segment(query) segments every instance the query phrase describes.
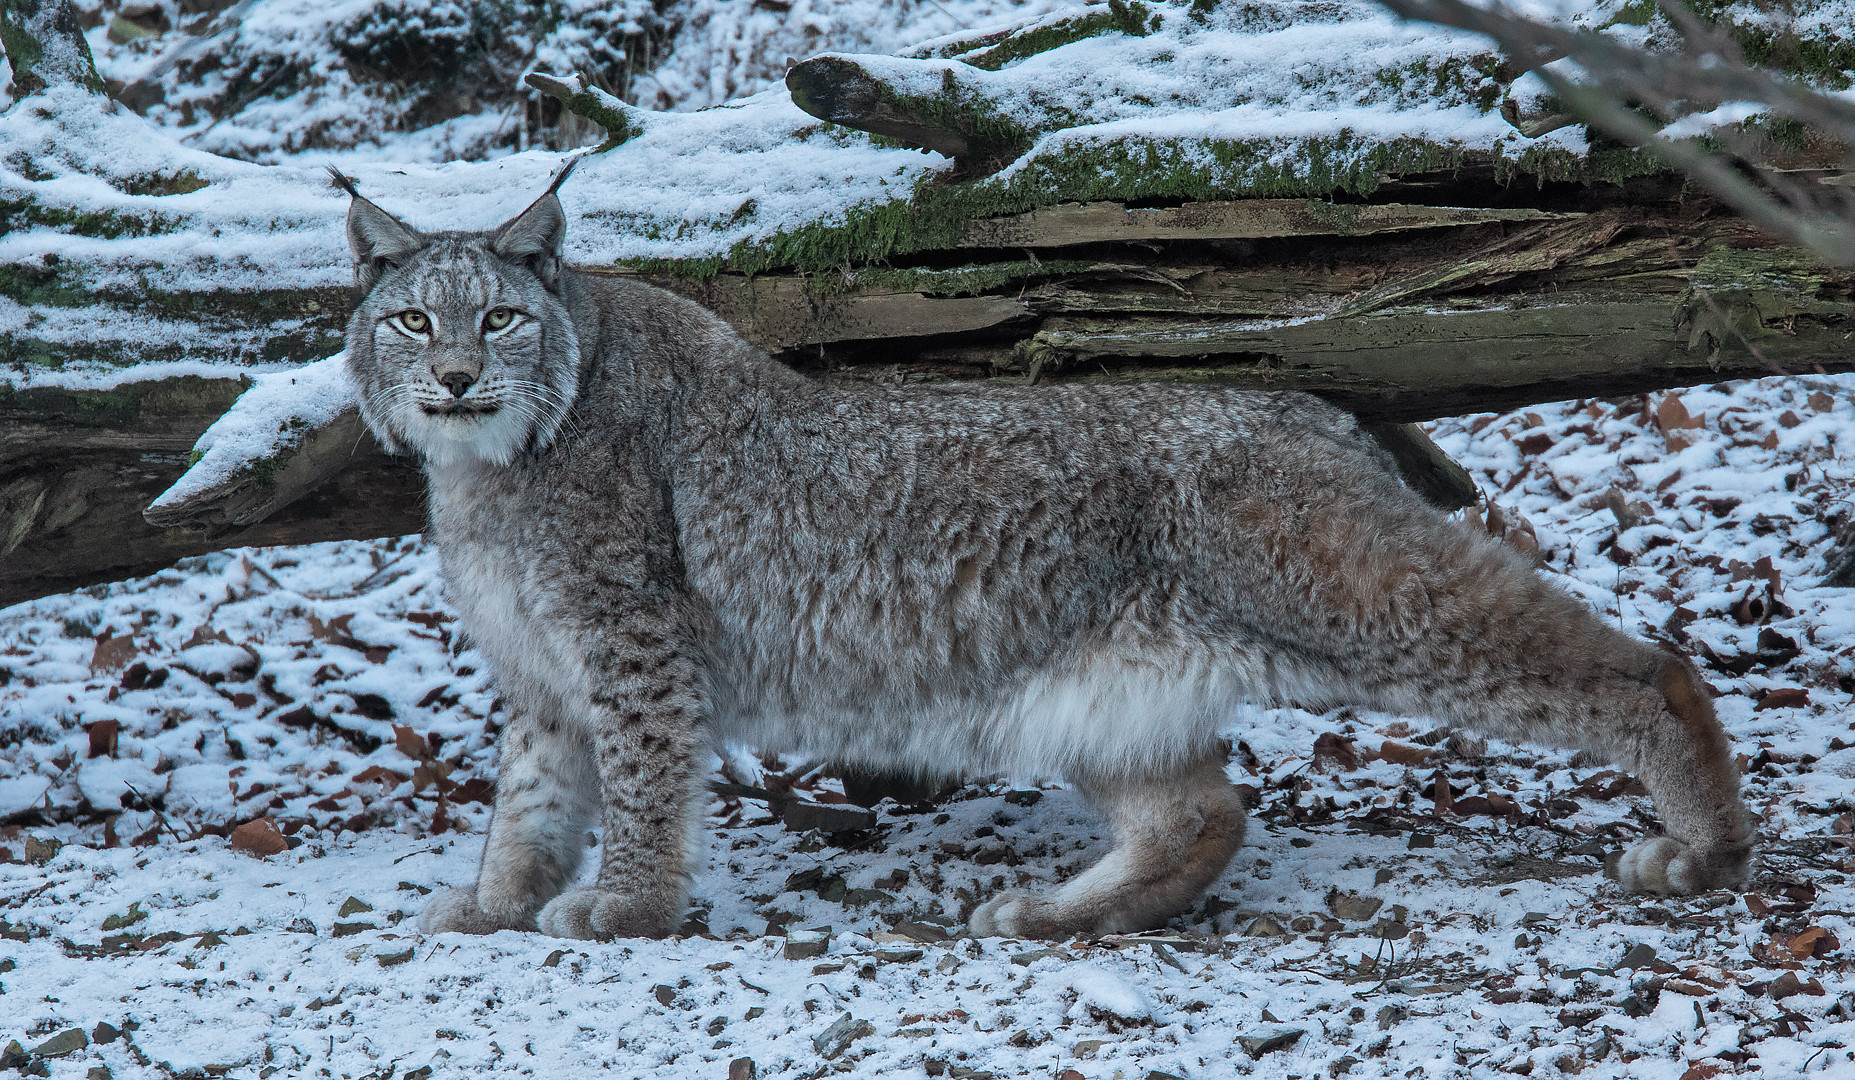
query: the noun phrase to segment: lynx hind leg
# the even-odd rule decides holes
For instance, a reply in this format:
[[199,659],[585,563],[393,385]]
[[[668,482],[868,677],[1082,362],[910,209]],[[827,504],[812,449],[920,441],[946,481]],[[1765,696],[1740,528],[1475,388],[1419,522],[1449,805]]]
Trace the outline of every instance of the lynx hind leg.
[[1738,771],[1724,730],[1717,720],[1707,690],[1690,663],[1674,655],[1660,654],[1653,660],[1653,686],[1663,699],[1655,722],[1639,741],[1634,763],[1663,818],[1668,835],[1638,842],[1607,868],[1627,890],[1680,895],[1724,888],[1742,888],[1747,880],[1753,845],[1752,820],[1740,797]]
[[1222,760],[1207,763],[1184,775],[1153,779],[1082,784],[1083,793],[1110,821],[1113,847],[1098,863],[1044,897],[1012,889],[983,904],[971,915],[970,928],[975,935],[1055,940],[1154,929],[1188,907],[1222,872],[1244,838],[1245,814],[1240,795],[1224,775]]
[[434,897],[419,918],[422,933],[456,932],[481,935],[504,929],[535,930],[537,913],[573,879],[585,851],[584,835],[596,798],[596,782],[584,741],[576,732],[534,718],[516,718],[504,733],[492,819],[475,886],[453,889]]

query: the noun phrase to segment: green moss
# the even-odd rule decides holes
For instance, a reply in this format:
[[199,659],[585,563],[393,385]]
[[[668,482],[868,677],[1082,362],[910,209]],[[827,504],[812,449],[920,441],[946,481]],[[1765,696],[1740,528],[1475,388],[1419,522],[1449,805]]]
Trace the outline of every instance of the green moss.
[[1695,268],[1689,280],[1694,288],[1777,293],[1796,300],[1815,298],[1831,277],[1822,264],[1801,250],[1786,248],[1729,248],[1721,247],[1707,254]]
[[167,196],[191,193],[209,186],[209,182],[188,169],[169,174],[156,173],[132,178],[120,186],[125,193],[134,195]]
[[1145,37],[1159,27],[1162,17],[1137,0],[1109,0],[1108,8],[1026,29],[1011,35],[994,45],[962,56],[962,62],[987,70],[996,71],[1014,61],[1053,50],[1074,42],[1118,31],[1136,37]]
[[1346,135],[1304,140],[1170,140],[1120,139],[1104,143],[1078,143],[1055,155],[1039,156],[1002,181],[993,179],[951,184],[925,179],[910,199],[852,208],[841,222],[815,224],[762,240],[738,243],[725,257],[690,260],[638,260],[627,263],[648,271],[706,278],[725,269],[752,274],[783,267],[820,272],[871,263],[911,252],[953,248],[970,222],[1070,201],[1158,199],[1204,201],[1241,198],[1358,196],[1375,191],[1381,176],[1452,170],[1466,162],[1461,148],[1414,138],[1379,141]]
[[245,378],[208,379],[196,376],[183,376],[147,382],[130,383],[106,390],[75,390],[57,387],[16,389],[0,381],[0,416],[15,422],[35,421],[119,429],[136,425],[145,410],[167,422],[186,415],[215,416],[224,412],[251,383]]
[[84,236],[112,239],[126,236],[140,237],[181,231],[186,225],[182,219],[154,213],[134,214],[117,211],[78,211],[61,207],[48,207],[31,198],[0,198],[0,234],[36,226],[44,226]]

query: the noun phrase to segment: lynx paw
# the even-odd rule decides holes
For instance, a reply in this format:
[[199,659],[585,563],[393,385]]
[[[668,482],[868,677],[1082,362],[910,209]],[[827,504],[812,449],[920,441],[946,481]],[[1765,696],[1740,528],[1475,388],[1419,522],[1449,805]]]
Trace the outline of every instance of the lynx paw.
[[978,907],[969,918],[969,929],[974,937],[1007,937],[1025,939],[1068,939],[1084,928],[1068,926],[1060,919],[1055,905],[1022,890],[1007,890]]
[[659,910],[637,898],[598,888],[585,888],[570,891],[552,900],[541,910],[537,922],[541,932],[558,937],[605,940],[617,937],[666,937],[675,930],[675,915]]
[[482,910],[478,903],[475,889],[457,888],[438,894],[425,908],[420,916],[418,926],[421,933],[430,934],[453,932],[477,935],[489,934],[504,929],[533,930],[532,922],[514,921],[497,918]]
[[1667,895],[1687,895],[1718,889],[1740,889],[1746,884],[1752,848],[1750,843],[1701,850],[1674,838],[1663,836],[1643,841],[1626,850],[1607,871],[1627,890]]

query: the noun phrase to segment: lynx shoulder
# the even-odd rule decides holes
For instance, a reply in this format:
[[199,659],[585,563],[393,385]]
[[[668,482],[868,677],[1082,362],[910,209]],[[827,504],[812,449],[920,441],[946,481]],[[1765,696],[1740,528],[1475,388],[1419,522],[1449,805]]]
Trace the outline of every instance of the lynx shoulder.
[[[1218,732],[1243,703],[1362,707],[1427,715],[1513,740],[1584,749],[1623,763],[1648,785],[1668,833],[1627,850],[1615,872],[1627,888],[1680,894],[1741,883],[1752,841],[1727,740],[1687,662],[1611,629],[1503,546],[1471,534],[1408,491],[1348,415],[1305,396],[1177,387],[881,388],[812,381],[776,364],[699,306],[642,284],[575,273],[561,263],[566,217],[553,191],[490,233],[417,232],[351,191],[349,235],[364,296],[348,328],[348,352],[366,420],[382,441],[423,458],[432,497],[431,529],[460,618],[488,657],[508,708],[492,822],[476,886],[438,897],[421,918],[426,931],[524,929],[571,937],[668,934],[683,920],[706,747],[718,738],[872,767],[1062,775],[1109,820],[1114,846],[1093,868],[1045,893],[1001,892],[970,914],[975,933],[1047,938],[1152,928],[1184,909],[1224,868],[1244,836],[1244,811],[1227,777]],[[604,827],[596,883],[570,890],[594,818]]]

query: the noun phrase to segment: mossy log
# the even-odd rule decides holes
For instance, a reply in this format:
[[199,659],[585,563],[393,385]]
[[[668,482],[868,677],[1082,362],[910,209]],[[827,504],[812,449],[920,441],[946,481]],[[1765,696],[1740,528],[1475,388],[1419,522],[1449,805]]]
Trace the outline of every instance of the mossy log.
[[[1003,384],[1152,381],[1310,390],[1357,412],[1392,450],[1411,479],[1444,505],[1473,494],[1410,422],[1563,398],[1620,396],[1753,375],[1855,369],[1855,280],[1776,246],[1675,184],[1498,186],[1489,177],[1455,173],[1389,179],[1369,203],[1274,199],[1152,207],[1081,203],[972,224],[949,249],[828,273],[690,274],[612,265],[583,269],[646,278],[708,305],[780,360],[824,378],[899,382],[965,380]],[[139,382],[108,391],[0,390],[0,604],[163,567],[179,557],[229,545],[357,538],[416,531],[424,520],[417,471],[382,454],[348,414],[339,423],[149,525],[140,511],[184,470],[192,443],[242,389],[237,379]],[[282,291],[236,302],[201,295],[152,297],[172,327],[161,348],[187,348],[184,327],[197,327],[198,348],[223,347],[229,333],[286,343],[272,359],[319,359],[337,340],[345,302],[332,290]],[[79,283],[17,275],[0,279],[0,293],[79,313],[87,303],[122,305],[131,298],[87,294]],[[64,360],[145,362],[134,341],[90,340]]]

